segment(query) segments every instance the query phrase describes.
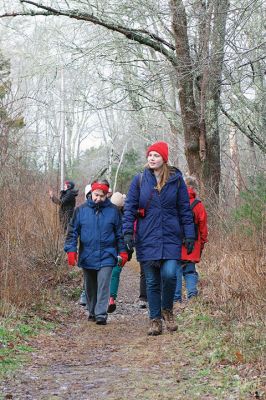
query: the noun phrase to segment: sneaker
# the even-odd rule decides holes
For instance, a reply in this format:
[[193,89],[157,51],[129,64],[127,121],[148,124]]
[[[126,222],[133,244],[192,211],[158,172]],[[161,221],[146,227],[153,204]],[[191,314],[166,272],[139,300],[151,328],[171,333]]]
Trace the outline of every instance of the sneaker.
[[102,317],[96,317],[96,324],[99,325],[106,325],[107,323],[106,318]]
[[162,320],[160,319],[154,319],[150,320],[150,326],[148,331],[148,335],[151,336],[156,336],[162,334]]
[[83,290],[80,296],[79,304],[82,306],[86,306],[87,304],[86,295],[84,290]]
[[177,329],[177,325],[174,318],[173,311],[174,310],[162,310],[162,316],[166,326],[166,329],[171,332],[176,331]]
[[88,317],[88,321],[95,322],[96,321],[96,317],[93,315],[89,315]]
[[110,297],[109,304],[107,312],[109,313],[113,313],[116,309],[116,303],[114,297]]
[[143,300],[139,300],[139,308],[142,309],[146,309],[147,307],[147,301]]

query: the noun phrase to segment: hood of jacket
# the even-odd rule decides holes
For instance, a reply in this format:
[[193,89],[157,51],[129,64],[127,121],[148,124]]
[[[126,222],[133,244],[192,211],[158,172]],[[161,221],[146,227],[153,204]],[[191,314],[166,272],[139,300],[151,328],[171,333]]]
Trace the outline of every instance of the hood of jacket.
[[100,211],[105,208],[111,206],[112,204],[108,198],[107,198],[103,201],[97,203],[93,201],[91,197],[90,196],[87,200],[87,204],[88,206],[96,211]]
[[189,199],[194,201],[194,199],[195,199],[197,195],[194,189],[190,187],[189,188],[188,186],[187,191],[188,189]]

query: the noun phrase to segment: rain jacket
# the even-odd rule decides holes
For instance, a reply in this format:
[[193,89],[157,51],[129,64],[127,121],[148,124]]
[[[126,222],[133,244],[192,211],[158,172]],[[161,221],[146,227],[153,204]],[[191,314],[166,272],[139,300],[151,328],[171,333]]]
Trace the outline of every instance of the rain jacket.
[[132,180],[126,200],[124,209],[123,226],[123,234],[134,233],[134,222],[137,217],[137,212],[139,208],[145,209],[145,215],[143,218],[139,217],[136,224],[135,243],[137,259],[139,262],[151,260],[175,259],[179,260],[181,256],[181,250],[183,237],[192,238],[195,236],[194,229],[193,217],[190,206],[187,188],[182,177],[182,173],[177,168],[171,168],[171,173],[169,179],[160,192],[156,189],[157,183],[154,173],[149,169],[145,169],[140,180],[140,175],[136,175]]
[[122,225],[120,213],[116,206],[111,203],[108,198],[103,202],[95,203],[92,199],[88,199],[84,204],[76,208],[72,219],[69,225],[64,248],[65,252],[77,252],[79,238],[79,247],[78,266],[87,269],[98,269],[109,266],[115,266],[118,262],[117,257],[120,252],[125,252],[126,248],[123,240],[122,231]]
[[[207,215],[206,210],[202,202],[198,202],[200,203],[196,204],[192,211],[194,215],[194,221],[197,226],[198,236],[195,242],[194,249],[192,253],[188,255],[186,249],[184,245],[182,247],[182,253],[181,257],[183,261],[191,261],[195,263],[200,262],[201,255],[204,245],[207,241],[208,232],[207,223]],[[194,190],[189,187],[188,189],[190,204],[192,204],[196,198],[196,194]]]

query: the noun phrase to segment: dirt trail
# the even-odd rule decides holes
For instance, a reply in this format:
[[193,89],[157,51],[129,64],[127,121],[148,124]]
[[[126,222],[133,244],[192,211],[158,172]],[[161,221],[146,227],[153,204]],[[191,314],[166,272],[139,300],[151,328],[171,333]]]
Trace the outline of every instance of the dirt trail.
[[[182,399],[240,399],[235,392],[230,389],[230,395],[218,397],[198,391],[193,391],[193,379],[199,372],[200,368],[191,356],[194,350],[190,337],[176,333],[172,334],[164,332],[161,337],[148,337],[146,333],[148,321],[147,311],[140,310],[136,303],[138,292],[138,273],[128,265],[122,273],[118,308],[116,312],[110,315],[107,326],[98,326],[94,323],[87,321],[85,310],[77,304],[73,304],[73,312],[70,318],[55,331],[51,333],[38,336],[32,343],[37,350],[32,354],[31,361],[28,366],[0,385],[1,399],[75,399],[79,400],[88,399],[100,400],[161,399],[177,400]],[[215,375],[211,384],[215,386],[217,377]],[[207,383],[202,376],[202,386]]]

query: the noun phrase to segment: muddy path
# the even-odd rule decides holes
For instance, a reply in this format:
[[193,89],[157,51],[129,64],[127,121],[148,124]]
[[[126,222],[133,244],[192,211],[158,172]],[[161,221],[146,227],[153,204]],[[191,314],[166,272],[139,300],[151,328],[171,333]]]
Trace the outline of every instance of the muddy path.
[[43,399],[47,400],[58,399],[96,400],[111,399],[117,400],[146,399],[202,399],[240,399],[237,389],[231,388],[222,392],[219,396],[203,385],[210,385],[210,389],[220,384],[223,375],[218,370],[214,373],[210,381],[200,374],[203,367],[198,361],[193,340],[189,335],[178,332],[172,334],[165,332],[160,337],[148,337],[146,333],[148,324],[147,310],[139,310],[137,303],[139,281],[137,271],[128,265],[121,274],[121,281],[117,311],[110,315],[106,326],[99,326],[92,322],[87,321],[87,315],[84,308],[73,302],[71,316],[64,320],[57,329],[52,332],[43,334],[34,339],[32,343],[36,350],[32,355],[28,365],[0,385],[1,399]]

